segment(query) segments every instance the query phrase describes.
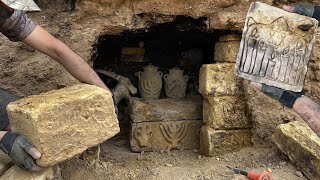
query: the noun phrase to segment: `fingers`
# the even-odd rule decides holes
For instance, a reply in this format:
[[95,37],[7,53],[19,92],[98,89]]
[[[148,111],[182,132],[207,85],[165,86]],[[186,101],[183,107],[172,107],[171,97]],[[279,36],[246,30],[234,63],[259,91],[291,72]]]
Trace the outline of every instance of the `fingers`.
[[29,169],[29,171],[38,172],[36,171],[41,171],[44,169],[39,166],[35,164],[32,168]]
[[41,153],[34,147],[30,148],[30,150],[28,151],[28,155],[29,154],[35,159],[39,159],[41,157]]
[[262,87],[262,84],[260,83],[254,82],[250,82],[250,85],[254,87],[256,89],[261,91]]
[[284,10],[290,12],[294,12],[295,8],[296,7],[292,6],[284,5],[283,8]]

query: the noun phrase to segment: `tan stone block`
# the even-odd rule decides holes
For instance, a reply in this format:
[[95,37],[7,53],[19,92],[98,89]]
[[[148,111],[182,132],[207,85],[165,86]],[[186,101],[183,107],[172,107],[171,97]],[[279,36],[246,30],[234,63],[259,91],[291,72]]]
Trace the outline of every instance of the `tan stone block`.
[[81,84],[50,92],[28,97],[9,104],[7,108],[13,130],[23,134],[32,141],[42,154],[41,158],[36,163],[44,167],[51,166],[83,152],[88,148],[99,144],[110,138],[119,132],[119,124],[115,112],[112,98],[109,92],[101,88],[92,85]]
[[229,35],[224,35],[219,37],[219,41],[222,42],[238,41],[241,41],[241,35],[235,34],[227,34]]
[[251,131],[249,130],[215,130],[207,126],[203,126],[201,129],[200,136],[200,140],[201,152],[206,156],[215,156],[234,151],[237,151],[245,147],[251,146]]
[[231,96],[242,95],[243,93],[242,80],[234,75],[234,68],[235,64],[231,63],[219,63],[215,64],[207,64],[202,66],[200,70],[199,81],[199,89],[198,91],[204,96]]
[[13,166],[13,163],[9,157],[10,156],[8,156],[1,151],[0,152],[0,176],[11,167]]
[[220,129],[224,130],[231,129],[247,129],[251,128],[252,124],[250,120],[247,115],[247,106],[245,98],[242,96],[229,96],[219,97],[209,96],[204,100],[203,111],[203,122],[208,126],[213,128],[217,130]]
[[131,112],[130,116],[133,122],[161,121],[184,120],[184,119],[191,120],[202,119],[202,109],[203,100],[201,96],[193,96],[191,97],[186,97],[186,99],[177,100],[173,99],[166,99],[150,100],[146,101],[141,99],[135,98],[130,106],[130,112]]
[[320,139],[308,126],[305,122],[297,121],[285,124],[279,125],[272,137],[274,141],[280,150],[289,157],[290,160],[296,165],[299,170],[303,172],[304,175],[310,179],[320,179]]
[[227,42],[219,42],[215,44],[214,61],[217,62],[221,63],[225,62],[229,62],[234,63],[236,62],[239,49],[240,45],[240,41],[229,41]]
[[130,142],[132,151],[136,152],[147,151],[158,151],[170,149],[194,149],[199,148],[199,132],[202,125],[202,120],[184,120],[182,121],[156,122],[133,123],[132,128],[130,136]]
[[13,166],[13,167],[6,171],[0,178],[0,180],[52,180],[54,177],[52,168],[49,168],[39,172],[32,172],[23,170],[17,166]]

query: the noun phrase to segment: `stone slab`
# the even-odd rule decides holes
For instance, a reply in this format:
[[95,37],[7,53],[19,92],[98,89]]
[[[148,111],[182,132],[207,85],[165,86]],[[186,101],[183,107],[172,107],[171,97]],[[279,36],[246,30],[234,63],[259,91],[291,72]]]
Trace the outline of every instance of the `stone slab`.
[[203,111],[203,122],[208,126],[213,128],[217,130],[240,129],[248,129],[252,127],[251,121],[248,117],[247,112],[247,106],[246,101],[244,96],[229,96],[219,97],[209,96],[204,100]]
[[222,42],[239,41],[240,42],[242,37],[240,36],[242,35],[236,34],[227,34],[229,35],[224,35],[219,37],[219,41]]
[[[235,73],[239,76],[247,79],[293,91],[301,91],[303,87],[305,77],[307,70],[307,65],[310,57],[318,26],[318,21],[308,17],[299,15],[294,13],[290,13],[278,8],[270,6],[266,4],[258,2],[251,3],[251,5],[247,15],[238,56],[237,61],[237,66]],[[310,26],[308,30],[303,31],[298,28],[300,26]]]
[[54,177],[53,169],[52,168],[48,168],[42,171],[38,172],[32,172],[23,170],[17,166],[15,165],[5,172],[0,178],[0,180],[52,180]]
[[240,150],[241,149],[252,145],[251,140],[251,131],[249,130],[215,130],[207,126],[203,126],[201,129],[200,136],[200,145],[202,154],[206,156],[216,156],[227,153]]
[[242,80],[234,75],[234,68],[235,64],[231,63],[217,63],[215,64],[206,64],[202,66],[200,70],[199,81],[199,88],[198,92],[202,94],[204,96],[230,96],[243,95],[243,91]]
[[240,41],[229,41],[225,42],[218,42],[215,44],[214,61],[217,62],[221,63],[225,62],[236,63],[237,59],[237,57],[240,45]]
[[8,156],[1,151],[0,152],[0,176],[11,167],[13,166],[13,163],[9,157],[10,156]]
[[184,120],[202,120],[202,110],[203,100],[201,96],[190,96],[185,99],[177,100],[169,98],[167,99],[150,100],[146,101],[135,97],[130,106],[130,116],[133,122],[161,121]]
[[130,135],[130,142],[132,151],[136,152],[149,151],[162,151],[170,149],[195,149],[199,148],[199,132],[202,125],[202,121],[192,120],[184,120],[182,121],[158,122],[153,122],[133,123]]
[[310,129],[306,123],[300,121],[292,122],[278,126],[278,127],[273,135],[273,139],[275,143],[282,152],[287,155],[292,162],[296,165],[299,170],[303,172],[304,175],[310,179],[320,179],[320,138]]
[[63,161],[83,152],[88,148],[99,144],[112,137],[120,131],[118,121],[115,112],[111,93],[101,88],[91,85],[83,84],[79,84],[73,86],[37,95],[27,97],[9,104],[7,108],[13,130],[23,134],[31,140],[43,155],[37,162],[40,166],[47,167]]

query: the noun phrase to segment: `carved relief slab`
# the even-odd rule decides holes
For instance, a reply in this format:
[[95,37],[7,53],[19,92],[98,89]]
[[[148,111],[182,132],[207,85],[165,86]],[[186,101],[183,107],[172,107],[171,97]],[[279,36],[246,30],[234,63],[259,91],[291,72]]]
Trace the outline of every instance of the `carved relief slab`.
[[133,123],[130,135],[130,142],[132,151],[136,152],[149,151],[158,151],[172,149],[196,149],[200,147],[200,140],[199,136],[202,123],[202,121],[192,120],[184,120],[182,121],[156,122]]
[[241,42],[237,59],[235,74],[246,79],[270,85],[297,92],[302,90],[308,63],[315,38],[316,31],[318,27],[318,21],[311,18],[293,13],[289,13],[281,9],[273,7],[263,3],[257,2],[252,3],[248,12],[244,28]]

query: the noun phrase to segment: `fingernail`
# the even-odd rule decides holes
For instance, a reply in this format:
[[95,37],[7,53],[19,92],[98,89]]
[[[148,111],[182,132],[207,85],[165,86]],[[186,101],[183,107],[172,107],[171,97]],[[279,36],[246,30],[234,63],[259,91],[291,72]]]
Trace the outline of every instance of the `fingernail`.
[[29,153],[33,158],[38,159],[41,157],[41,153],[35,148],[31,148],[29,151]]
[[284,5],[283,8],[285,11],[292,12],[294,11],[294,7],[292,6]]

